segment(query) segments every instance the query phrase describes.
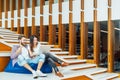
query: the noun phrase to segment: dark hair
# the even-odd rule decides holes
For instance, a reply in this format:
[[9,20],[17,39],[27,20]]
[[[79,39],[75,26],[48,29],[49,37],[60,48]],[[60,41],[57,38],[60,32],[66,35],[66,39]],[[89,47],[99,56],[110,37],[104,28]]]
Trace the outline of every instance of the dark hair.
[[18,38],[19,41],[21,39],[26,36],[23,35],[19,35]]
[[35,35],[31,35],[33,36],[30,36],[30,49],[33,53],[34,52],[33,48],[34,44],[33,42],[35,37],[36,38],[38,39]]

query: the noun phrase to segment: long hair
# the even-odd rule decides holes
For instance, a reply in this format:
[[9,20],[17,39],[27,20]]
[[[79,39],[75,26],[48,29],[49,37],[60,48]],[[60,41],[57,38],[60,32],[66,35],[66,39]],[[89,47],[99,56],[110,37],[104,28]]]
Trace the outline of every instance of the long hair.
[[34,35],[33,35],[31,36],[30,37],[30,49],[33,53],[34,52],[33,48],[34,44],[34,38],[35,38],[39,39]]

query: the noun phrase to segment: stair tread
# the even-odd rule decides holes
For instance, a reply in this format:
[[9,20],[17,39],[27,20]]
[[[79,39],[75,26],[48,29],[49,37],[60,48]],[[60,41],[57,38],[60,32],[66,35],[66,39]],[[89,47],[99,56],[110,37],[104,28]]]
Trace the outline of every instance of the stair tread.
[[9,57],[11,55],[10,52],[0,52],[0,57]]
[[120,78],[113,78],[115,79],[111,79],[114,80],[120,80]]
[[97,65],[95,64],[91,64],[85,63],[87,64],[78,64],[70,65],[62,68],[67,70],[68,69],[72,70],[76,69],[80,69],[84,68],[93,67]]
[[58,56],[61,58],[77,58],[79,56],[77,55],[65,55],[67,56],[63,55],[65,56]]
[[111,73],[105,72],[107,73],[96,74],[98,75],[94,75],[90,78],[97,80],[104,80],[116,77],[119,75],[116,73]]
[[[62,79],[73,77],[77,76],[86,75],[91,75],[91,74],[103,72],[107,70],[106,68],[87,68],[89,69],[77,70],[73,71],[75,70],[61,70],[61,71],[64,75],[64,77]],[[72,74],[71,75],[71,73],[72,73]]]
[[65,62],[69,63],[73,63],[82,62],[86,62],[86,60],[74,59],[70,60],[65,60]]
[[60,48],[52,48],[49,50],[63,50]]
[[68,55],[70,53],[66,51],[62,51],[60,52],[55,52],[52,54],[64,54]]

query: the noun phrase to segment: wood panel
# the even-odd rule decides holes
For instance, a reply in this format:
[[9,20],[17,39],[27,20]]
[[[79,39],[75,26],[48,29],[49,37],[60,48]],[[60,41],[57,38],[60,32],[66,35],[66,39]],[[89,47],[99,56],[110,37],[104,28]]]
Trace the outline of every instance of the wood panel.
[[31,33],[32,35],[36,35],[37,33],[35,23],[35,19],[34,15],[35,17],[35,12],[36,0],[32,0],[32,17],[33,15],[32,20],[32,26]]
[[0,0],[0,27],[2,27],[2,0]]
[[94,41],[93,39],[94,43],[94,60],[98,67],[100,60],[100,26],[98,25],[97,18],[97,10],[94,10]]
[[109,62],[108,66],[108,70],[109,72],[113,72],[114,70],[114,51],[115,43],[114,38],[115,40],[114,29],[114,25],[113,27],[111,19],[112,15],[111,12],[111,8],[108,8],[108,64]]
[[58,4],[59,12],[62,12],[62,4],[63,0],[58,0]]
[[48,28],[49,32],[49,44],[54,44],[55,43],[54,40],[54,33],[57,33],[55,32],[54,32],[54,28],[52,24],[52,14],[51,16],[52,12],[52,5],[54,2],[54,0],[49,0],[49,30]]
[[24,22],[24,34],[28,39],[28,24],[27,26],[28,21],[27,16],[28,18],[28,10],[29,0],[24,0],[24,17],[25,15]]
[[72,11],[73,7],[73,6],[72,3],[73,5],[72,1],[74,0],[69,0],[69,10]]
[[97,0],[94,0],[93,4],[94,3],[93,7],[94,5],[94,8],[97,8]]
[[40,0],[40,13],[42,16],[40,16],[40,41],[45,41],[45,30],[43,25],[43,7],[45,3],[45,1],[44,0]]
[[24,33],[25,37],[29,38],[28,37],[28,26],[27,25],[28,21],[26,17],[24,20]]
[[43,14],[43,5],[45,4],[45,0],[40,0],[40,14]]
[[70,77],[72,78],[62,79],[63,80],[92,80],[92,79],[84,75],[80,75],[82,76]]
[[85,25],[84,20],[84,11],[81,11],[81,25],[80,23],[81,27],[81,32],[80,30],[81,38],[81,43],[80,41],[81,45],[81,58],[83,59],[87,58],[87,52],[88,48],[87,50],[88,46],[87,41],[88,43],[87,39],[88,41],[88,27],[89,26]]
[[45,30],[43,24],[43,16],[40,16],[40,41],[45,41]]
[[21,14],[21,10],[20,10],[22,7],[22,0],[18,0],[17,6],[18,4],[18,8],[17,13],[18,11],[17,16],[18,17],[17,24],[17,33],[20,34],[21,34],[21,31],[20,20],[21,22],[20,18]]
[[6,67],[10,59],[10,57],[0,57],[0,72],[4,71],[5,67]]
[[61,49],[62,47],[62,16],[63,15],[59,14],[59,21],[58,28],[59,26],[58,34],[59,32],[58,37],[58,44]]
[[111,0],[108,0],[108,6],[112,7],[111,6]]
[[72,13],[69,13],[69,55],[74,55],[76,52],[76,31],[75,27],[72,22],[73,18],[72,20],[73,16]]
[[15,0],[11,0],[11,8],[10,6],[11,10],[11,30],[14,31],[14,16],[15,4],[16,3]]
[[7,22],[8,14],[8,10],[9,6],[7,5],[9,5],[9,1],[7,0],[5,0],[4,2],[4,6],[5,16],[6,21],[5,19],[5,27],[7,30],[8,26],[8,20]]
[[8,46],[2,43],[0,43],[0,51],[11,51],[11,47]]
[[58,0],[59,13],[58,17],[59,16],[58,31],[58,43],[59,47],[63,49],[62,42],[63,37],[62,39],[63,36],[62,33],[63,32],[62,29],[62,25],[63,27],[62,22],[62,13],[61,15],[62,9],[62,1],[64,0]]
[[84,0],[81,0],[81,9],[84,10]]
[[35,17],[32,17],[32,26],[31,33],[32,35],[36,35],[37,31],[36,30],[35,21]]

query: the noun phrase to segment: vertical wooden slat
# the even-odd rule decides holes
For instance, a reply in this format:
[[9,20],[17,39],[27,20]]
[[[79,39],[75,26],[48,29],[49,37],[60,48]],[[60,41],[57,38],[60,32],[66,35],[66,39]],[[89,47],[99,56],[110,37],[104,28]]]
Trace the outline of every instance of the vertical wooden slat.
[[28,14],[28,9],[29,1],[28,0],[24,0],[24,17],[25,15],[24,22],[24,34],[27,38],[28,36],[28,28],[27,24],[28,20],[27,18]]
[[52,5],[54,1],[55,0],[49,0],[49,44],[54,44],[54,35],[53,34],[57,32],[54,32],[53,28],[54,30],[54,28],[52,24],[52,14],[51,16],[52,12]]
[[114,70],[114,49],[115,45],[114,41],[115,37],[114,32],[114,26],[112,26],[111,16],[112,18],[111,9],[111,8],[108,8],[108,70],[109,72],[113,72]]
[[20,34],[21,32],[20,22],[21,20],[20,19],[21,13],[20,15],[21,11],[20,9],[22,8],[22,0],[18,0],[18,4],[17,2],[18,6],[18,11],[17,9],[18,12],[17,17],[18,15],[17,26],[17,33]]
[[62,9],[62,1],[64,0],[59,0],[58,4],[59,10],[59,16],[58,14],[59,18],[58,28],[59,26],[58,31],[58,41],[59,47],[63,49],[62,42],[62,38],[63,40],[62,36],[63,38],[62,31],[63,33],[62,29],[62,25],[63,27],[62,22],[62,13],[61,15]]
[[97,8],[97,0],[94,0],[94,6],[93,4],[94,8]]
[[49,13],[52,13],[52,5],[54,2],[54,0],[49,0]]
[[88,26],[85,24],[84,19],[84,0],[81,0],[81,10],[82,10],[80,14],[81,16],[81,25],[80,23],[81,27],[81,32],[80,30],[81,38],[80,42],[81,40],[80,44],[81,42],[80,48],[81,46],[80,50],[81,48],[80,52],[81,50],[80,54],[81,52],[81,58],[83,59],[87,58],[87,50],[88,46],[87,48],[88,44],[85,42],[88,42]]
[[81,34],[80,32],[81,36],[81,43],[80,41],[81,45],[81,58],[83,59],[87,58],[87,46],[86,42],[88,37],[85,36],[85,33],[87,36],[86,32],[88,28],[85,26],[84,19],[84,11],[81,11],[81,25],[80,23],[81,27]]
[[5,20],[6,18],[5,23],[5,27],[7,30],[8,26],[8,20],[7,22],[8,15],[8,6],[9,8],[8,4],[9,4],[8,0],[5,0],[4,3],[5,16]]
[[0,27],[2,27],[2,0],[0,0]]
[[99,66],[100,58],[100,26],[98,25],[97,18],[97,10],[94,10],[94,41],[93,39],[94,43],[94,61],[97,65],[98,66]]
[[11,30],[14,31],[14,14],[15,4],[15,0],[11,0]]
[[70,10],[69,17],[69,53],[70,55],[74,55],[76,51],[76,30],[74,25],[73,24],[73,15],[71,11],[72,11],[72,6],[73,8],[72,3],[73,0],[69,0],[69,12]]
[[108,6],[112,7],[111,6],[111,0],[108,0]]
[[69,9],[71,12],[73,7],[72,2],[74,0],[69,0]]
[[45,30],[43,25],[43,7],[45,3],[45,1],[44,0],[40,0],[40,13],[42,16],[40,16],[40,41],[45,41]]
[[81,0],[81,9],[84,10],[84,0]]
[[62,48],[62,16],[63,15],[59,14],[59,21],[58,28],[59,26],[58,30],[59,28],[58,32],[59,30],[58,34],[59,32],[58,37],[58,43],[60,48]]
[[31,31],[32,33],[30,34],[35,35],[36,35],[36,28],[35,23],[35,19],[34,15],[35,17],[35,12],[36,0],[32,0],[32,17],[33,15],[32,20],[32,27]]

